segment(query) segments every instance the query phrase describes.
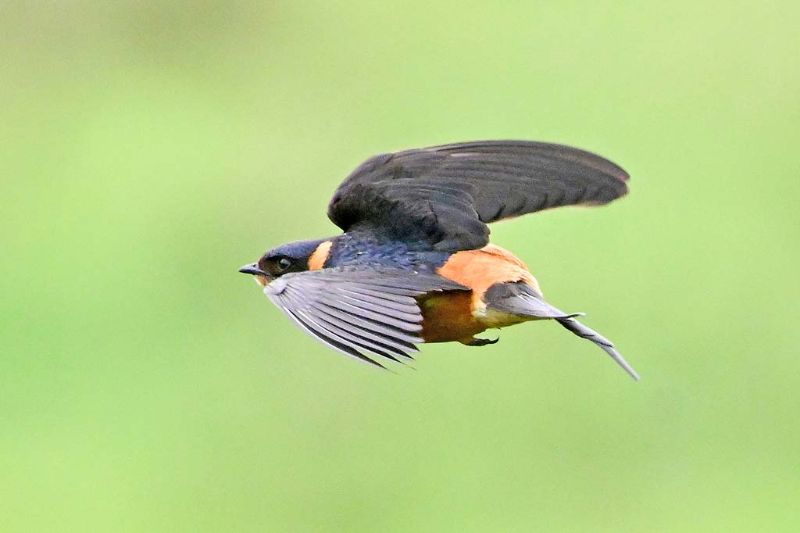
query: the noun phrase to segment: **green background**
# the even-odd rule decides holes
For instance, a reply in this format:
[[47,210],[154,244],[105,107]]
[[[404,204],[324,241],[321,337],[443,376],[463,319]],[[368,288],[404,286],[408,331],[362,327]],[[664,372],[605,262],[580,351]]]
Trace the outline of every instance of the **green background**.
[[[800,39],[798,2],[343,2],[3,2],[0,6],[0,351],[0,531],[796,531],[800,524],[800,354],[797,328],[800,170]],[[364,158],[383,151],[489,137],[558,141],[596,151],[621,164],[632,176],[630,197],[603,209],[561,209],[493,226],[493,240],[526,260],[554,305],[589,312],[586,322],[614,340],[644,378],[637,385],[596,348],[547,322],[506,329],[498,345],[481,349],[452,345],[426,345],[413,370],[381,373],[337,355],[295,329],[237,269],[277,243],[337,233],[324,215],[328,198],[341,179]]]

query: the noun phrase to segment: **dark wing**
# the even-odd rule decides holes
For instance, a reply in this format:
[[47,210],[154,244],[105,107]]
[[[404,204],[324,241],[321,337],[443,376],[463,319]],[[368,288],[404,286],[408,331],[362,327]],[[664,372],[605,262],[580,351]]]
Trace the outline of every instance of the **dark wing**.
[[331,348],[377,366],[382,366],[365,354],[373,354],[396,361],[412,358],[411,354],[417,350],[416,345],[424,340],[420,337],[423,318],[415,297],[433,291],[470,290],[463,286],[434,274],[416,273],[402,270],[355,267],[344,267],[284,275],[268,284],[264,290],[265,294],[301,328]]
[[486,224],[498,220],[560,206],[582,204],[605,204],[626,194],[628,174],[617,165],[595,154],[562,145],[524,141],[477,141],[378,155],[364,162],[340,185],[329,204],[328,217],[345,231],[364,230],[396,240],[417,241],[436,250],[451,251],[480,248],[488,243],[489,230]]

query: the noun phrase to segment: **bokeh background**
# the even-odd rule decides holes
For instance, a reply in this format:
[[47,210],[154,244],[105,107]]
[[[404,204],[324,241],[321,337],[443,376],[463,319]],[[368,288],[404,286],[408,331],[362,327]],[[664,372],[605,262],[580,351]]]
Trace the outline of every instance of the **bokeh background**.
[[[4,531],[794,531],[800,526],[800,357],[798,260],[800,256],[800,60],[797,2],[281,2],[66,2],[3,2],[0,6],[0,351],[0,528]],[[599,351],[553,324],[532,324],[504,330],[500,344],[478,350],[452,344],[425,346],[414,369],[383,374],[339,356],[295,329],[236,268],[279,242],[336,234],[323,213],[337,183],[365,157],[384,151],[485,137],[548,140],[589,148],[618,162],[632,174],[630,197],[603,209],[563,209],[493,226],[493,240],[525,258],[555,305],[588,312],[587,323],[614,339],[644,378],[635,384]]]

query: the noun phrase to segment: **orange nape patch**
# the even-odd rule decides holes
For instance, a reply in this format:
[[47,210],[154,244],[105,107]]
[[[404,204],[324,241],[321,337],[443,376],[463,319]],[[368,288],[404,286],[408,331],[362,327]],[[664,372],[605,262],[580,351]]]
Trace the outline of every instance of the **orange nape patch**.
[[486,305],[482,298],[489,287],[497,283],[524,281],[539,291],[538,283],[528,270],[526,265],[519,259],[508,251],[498,246],[490,244],[481,249],[457,252],[452,255],[443,266],[438,269],[438,274],[472,289],[470,315],[484,315]]
[[323,268],[328,258],[330,250],[332,245],[332,241],[324,241],[318,245],[318,246],[309,257],[308,262],[308,270],[319,270]]

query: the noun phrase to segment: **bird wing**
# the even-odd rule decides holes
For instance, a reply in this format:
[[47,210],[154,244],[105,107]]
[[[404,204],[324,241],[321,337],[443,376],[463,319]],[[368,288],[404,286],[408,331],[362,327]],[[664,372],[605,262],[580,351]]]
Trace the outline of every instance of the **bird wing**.
[[434,291],[470,290],[466,287],[435,274],[419,273],[397,269],[358,266],[326,269],[284,275],[268,284],[264,290],[269,299],[286,313],[299,327],[331,348],[365,362],[383,367],[366,354],[376,355],[398,362],[412,358],[412,353],[419,350],[415,346],[423,340],[420,336],[423,318],[415,297]]
[[328,207],[328,217],[344,231],[362,230],[396,240],[421,243],[435,250],[452,251],[481,248],[488,243],[489,229],[486,224],[499,220],[558,206],[605,204],[626,194],[628,175],[622,168],[595,154],[563,145],[526,141],[476,141],[377,155],[364,162],[344,180],[335,193]]

